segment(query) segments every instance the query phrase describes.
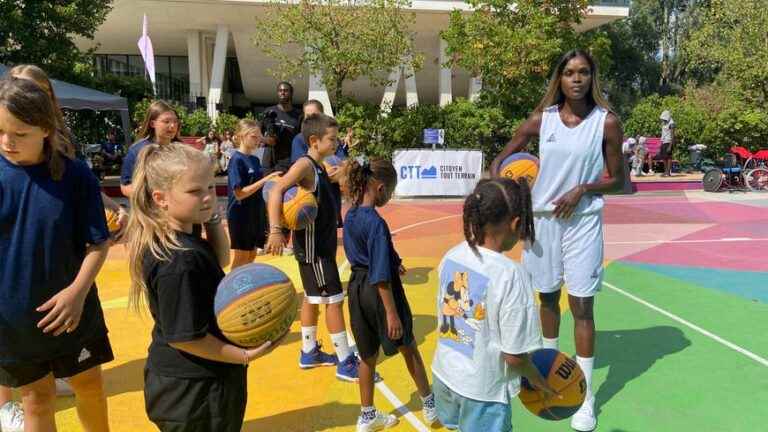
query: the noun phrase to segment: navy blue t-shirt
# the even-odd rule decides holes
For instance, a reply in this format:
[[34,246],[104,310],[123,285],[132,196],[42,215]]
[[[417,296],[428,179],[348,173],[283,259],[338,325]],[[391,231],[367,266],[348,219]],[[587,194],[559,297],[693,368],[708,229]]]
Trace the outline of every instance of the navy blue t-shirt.
[[[308,154],[308,146],[302,134],[298,133],[293,139],[291,147],[291,165],[302,156]],[[335,155],[342,159],[346,159],[348,156],[348,150],[343,143],[339,143],[336,150]]]
[[134,170],[140,151],[146,146],[152,142],[145,138],[131,145],[123,160],[121,170],[121,176],[120,181],[121,185],[127,185],[131,184]]
[[70,285],[79,272],[86,254],[87,245],[98,245],[108,239],[108,231],[98,181],[84,162],[65,159],[65,170],[62,180],[53,181],[46,164],[18,167],[0,155],[0,355],[0,364],[27,363],[43,363],[57,356],[76,354],[81,342],[105,337],[107,333],[102,311],[95,286],[88,291],[79,327],[73,332],[54,337],[37,328],[37,324],[47,313],[36,312],[36,308]]
[[383,282],[392,282],[393,275],[398,275],[399,267],[402,262],[393,245],[389,228],[386,222],[373,207],[366,207],[361,206],[349,208],[344,220],[343,241],[346,256],[352,267],[359,266],[368,268],[368,281],[371,285]]
[[259,158],[253,155],[247,155],[239,151],[235,151],[230,160],[228,170],[228,201],[227,216],[228,220],[240,222],[252,220],[257,216],[259,212],[263,212],[264,206],[262,194],[258,192],[253,194],[241,201],[235,197],[234,190],[238,188],[243,188],[256,182],[262,178],[262,172]]

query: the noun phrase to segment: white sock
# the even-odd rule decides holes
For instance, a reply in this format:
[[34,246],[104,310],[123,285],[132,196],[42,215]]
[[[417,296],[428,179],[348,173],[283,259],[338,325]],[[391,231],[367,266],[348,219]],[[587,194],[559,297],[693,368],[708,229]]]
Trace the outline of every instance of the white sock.
[[374,406],[361,406],[361,417],[365,423],[370,422],[374,420],[376,416],[376,410]]
[[434,395],[435,394],[431,393],[425,397],[420,397],[422,401],[423,406],[426,407],[433,408],[435,405]]
[[341,362],[348,358],[352,353],[348,343],[347,334],[346,330],[342,332],[330,335],[333,344],[338,358],[338,361]]
[[557,337],[553,338],[549,338],[543,337],[543,348],[549,349],[553,349],[558,350],[558,344],[559,338]]
[[302,341],[302,350],[304,353],[308,353],[312,351],[315,347],[317,343],[317,326],[307,327],[301,327]]
[[585,402],[591,401],[593,400],[592,385],[592,375],[594,363],[594,357],[589,358],[585,358],[576,356],[577,363],[581,368],[585,378],[586,382],[586,389]]

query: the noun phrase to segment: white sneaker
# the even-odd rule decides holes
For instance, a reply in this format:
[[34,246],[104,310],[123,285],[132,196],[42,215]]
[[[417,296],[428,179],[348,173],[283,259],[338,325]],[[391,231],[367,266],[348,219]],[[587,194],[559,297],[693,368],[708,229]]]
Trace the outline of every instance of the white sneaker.
[[24,417],[21,405],[17,402],[13,401],[9,401],[0,408],[0,429],[4,432],[24,432]]
[[358,417],[356,429],[357,432],[368,432],[379,431],[386,428],[389,428],[397,424],[398,420],[396,416],[390,414],[386,414],[376,409],[376,416],[371,420],[363,420],[362,416]]
[[593,431],[596,427],[597,421],[594,412],[594,398],[585,401],[577,412],[573,416],[571,420],[571,427],[575,430],[581,432],[588,432]]
[[431,406],[425,405],[424,404],[422,414],[424,419],[427,426],[430,426],[436,422],[438,418],[435,404],[432,401]]
[[55,380],[56,388],[56,392],[57,396],[70,396],[74,395],[74,391],[67,379],[63,378],[56,378]]
[[287,256],[291,256],[294,255],[294,251],[292,247],[289,247],[287,246],[283,248],[283,255]]

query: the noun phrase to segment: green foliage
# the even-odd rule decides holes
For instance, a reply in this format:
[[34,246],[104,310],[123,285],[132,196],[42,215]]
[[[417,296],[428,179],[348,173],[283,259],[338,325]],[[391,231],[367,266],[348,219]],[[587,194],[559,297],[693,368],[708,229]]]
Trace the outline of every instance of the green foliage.
[[484,90],[483,100],[492,105],[502,107],[510,116],[524,116],[535,106],[542,94],[551,67],[558,57],[569,49],[577,46],[578,38],[573,28],[587,11],[588,0],[559,0],[542,2],[538,0],[468,0],[469,4],[475,8],[475,12],[468,14],[456,10],[451,13],[448,28],[440,33],[446,42],[451,64],[469,70],[473,75],[482,77]]
[[477,149],[483,151],[488,163],[499,152],[521,120],[509,121],[499,107],[487,107],[460,98],[443,108],[433,105],[421,105],[409,108],[395,108],[387,115],[382,115],[377,106],[370,104],[358,104],[350,101],[342,105],[337,117],[342,128],[353,128],[355,137],[360,142],[353,152],[389,158],[394,150],[404,148],[423,148],[423,129],[428,128],[445,129],[446,148]]
[[212,122],[208,116],[207,111],[203,109],[198,109],[183,116],[181,120],[182,123],[181,128],[181,135],[186,136],[204,136],[208,133],[212,126]]
[[702,133],[702,142],[707,145],[711,155],[722,156],[731,146],[742,146],[754,152],[762,148],[768,148],[768,110],[731,108],[718,114],[713,121],[707,124]]
[[366,77],[374,87],[388,84],[388,73],[408,58],[417,71],[424,59],[412,49],[414,34],[410,29],[415,23],[415,14],[404,11],[411,3],[407,0],[303,0],[295,3],[271,2],[263,15],[257,18],[257,29],[252,42],[279,65],[277,69],[270,72],[278,79],[298,78],[309,72],[321,76],[324,84],[337,103],[341,98],[344,81]]
[[234,132],[240,119],[236,116],[228,113],[219,113],[219,114],[213,126],[213,128],[217,134],[222,135],[226,131]]
[[26,63],[36,64],[48,72],[51,76],[67,80],[77,76],[76,64],[87,63],[85,56],[72,41],[77,37],[92,39],[95,31],[104,21],[112,6],[112,0],[27,1],[0,0],[0,15],[3,20],[0,30],[0,63],[11,65]]
[[692,68],[698,69],[700,76],[713,77],[715,82],[734,88],[745,102],[754,107],[763,107],[768,105],[768,68],[765,63],[768,56],[768,41],[765,36],[768,26],[768,8],[765,0],[710,0],[711,6],[701,20],[701,25],[693,33],[685,46],[685,52],[689,56]]

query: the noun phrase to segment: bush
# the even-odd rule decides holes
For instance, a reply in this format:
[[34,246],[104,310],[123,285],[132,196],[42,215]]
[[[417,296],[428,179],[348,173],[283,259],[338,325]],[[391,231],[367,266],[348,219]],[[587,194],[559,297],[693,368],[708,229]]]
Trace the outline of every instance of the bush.
[[222,135],[226,131],[234,132],[240,119],[236,116],[228,113],[220,113],[217,118],[214,124],[213,128],[217,134]]
[[461,98],[442,108],[435,105],[421,105],[411,108],[397,107],[385,116],[381,114],[377,105],[349,102],[343,103],[338,111],[337,119],[342,129],[350,127],[354,130],[355,137],[360,140],[355,152],[364,153],[368,155],[390,158],[394,150],[406,148],[423,148],[423,129],[430,128],[445,129],[446,148],[477,149],[483,151],[488,164],[501,149],[521,120],[508,120],[500,108],[483,106]]
[[727,153],[731,146],[742,146],[753,152],[763,148],[768,148],[768,111],[756,109],[744,109],[736,107],[724,110],[716,116],[716,118],[705,127],[702,135],[702,143],[708,146],[708,153],[715,158]]

